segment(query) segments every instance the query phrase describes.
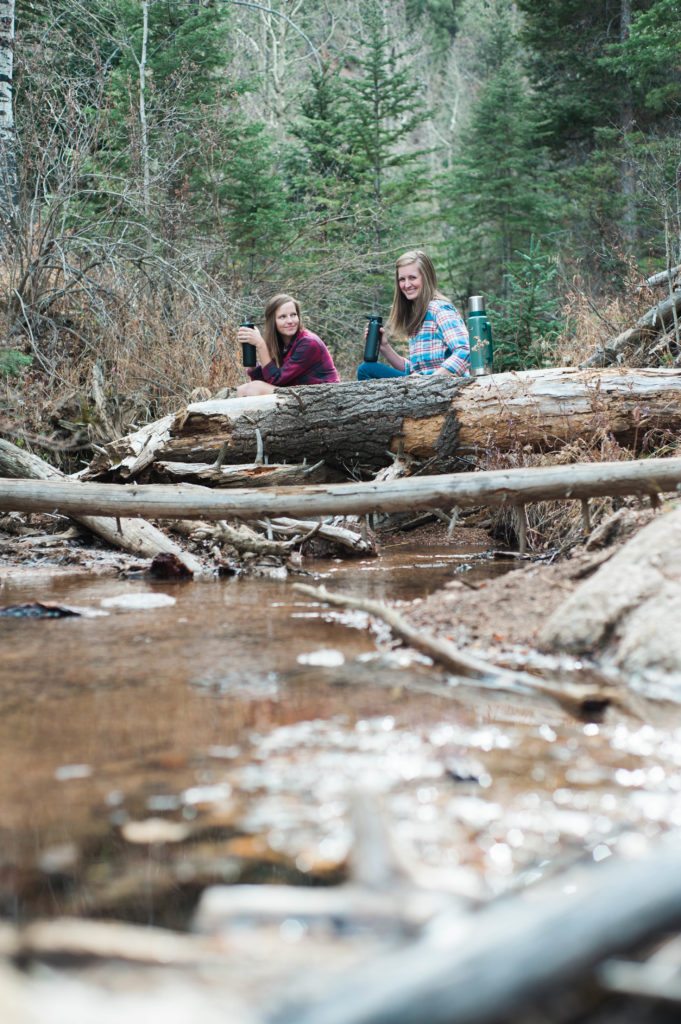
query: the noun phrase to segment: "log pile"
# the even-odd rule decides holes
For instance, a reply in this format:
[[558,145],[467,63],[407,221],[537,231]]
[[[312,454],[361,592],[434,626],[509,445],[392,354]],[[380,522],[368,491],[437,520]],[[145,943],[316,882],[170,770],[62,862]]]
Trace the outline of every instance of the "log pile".
[[[681,430],[681,369],[589,369],[559,368],[460,380],[444,376],[284,389],[263,396],[197,402],[101,449],[78,479],[60,477],[43,463],[41,470],[14,467],[7,447],[0,454],[0,475],[33,479],[0,481],[0,509],[34,512],[59,510],[75,517],[95,516],[102,536],[102,517],[115,517],[107,536],[120,545],[131,527],[120,516],[166,520],[204,520],[188,533],[217,559],[223,546],[243,556],[244,550],[277,557],[322,538],[358,554],[375,551],[375,545],[355,528],[338,522],[336,517],[469,508],[476,505],[510,505],[518,512],[520,548],[524,548],[523,507],[527,502],[566,498],[583,500],[603,495],[648,494],[655,502],[660,494],[674,492],[679,484],[677,459],[568,465],[493,473],[468,473],[490,455],[518,451],[555,451],[578,439],[594,444],[608,436],[636,453],[657,437],[676,436]],[[348,478],[374,477],[368,482],[343,483]],[[277,539],[268,517],[279,518]],[[227,523],[229,519],[248,523],[248,529]],[[588,508],[583,504],[584,522],[589,525]],[[200,571],[195,559],[190,572]],[[297,518],[282,525],[282,517]]]

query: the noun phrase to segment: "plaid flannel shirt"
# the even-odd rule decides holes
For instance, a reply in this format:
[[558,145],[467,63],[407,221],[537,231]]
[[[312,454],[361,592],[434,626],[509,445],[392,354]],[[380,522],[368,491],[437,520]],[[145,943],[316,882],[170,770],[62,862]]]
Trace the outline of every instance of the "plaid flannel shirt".
[[278,387],[340,382],[340,378],[327,347],[319,337],[305,328],[301,328],[284,351],[280,368],[273,360],[264,366],[259,366],[246,370],[251,380],[262,380]]
[[422,326],[416,334],[408,338],[409,354],[405,368],[411,374],[432,375],[442,366],[457,376],[469,376],[470,360],[469,337],[465,322],[455,307],[447,301],[434,299],[429,304]]

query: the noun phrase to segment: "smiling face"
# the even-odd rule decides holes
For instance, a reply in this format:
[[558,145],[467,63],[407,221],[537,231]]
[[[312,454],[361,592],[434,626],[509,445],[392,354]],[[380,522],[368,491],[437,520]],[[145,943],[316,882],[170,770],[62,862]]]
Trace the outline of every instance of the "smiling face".
[[420,295],[423,288],[423,278],[419,265],[415,262],[401,266],[397,268],[397,283],[400,290],[406,299],[413,302]]
[[300,319],[294,302],[290,301],[278,307],[275,312],[275,322],[276,330],[282,338],[289,340],[295,337],[299,329]]

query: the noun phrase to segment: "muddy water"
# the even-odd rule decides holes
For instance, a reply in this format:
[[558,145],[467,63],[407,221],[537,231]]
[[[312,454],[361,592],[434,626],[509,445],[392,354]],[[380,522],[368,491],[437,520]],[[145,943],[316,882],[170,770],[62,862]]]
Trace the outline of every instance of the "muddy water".
[[[367,791],[416,877],[433,871],[448,892],[481,900],[540,876],[577,857],[606,858],[616,851],[639,846],[681,820],[681,730],[670,714],[648,724],[611,714],[602,724],[577,722],[551,703],[473,689],[443,675],[424,660],[392,646],[388,634],[361,615],[326,610],[292,591],[291,580],[241,579],[182,584],[59,576],[44,570],[5,576],[0,587],[0,606],[39,601],[107,612],[105,616],[53,619],[0,619],[0,910],[14,920],[61,914],[104,915],[185,927],[201,890],[214,882],[333,882],[347,877],[349,859],[359,840],[351,822],[356,790]],[[379,560],[309,563],[307,581],[378,599],[405,600],[429,593],[461,570],[473,577],[508,568],[470,561],[475,552],[403,546],[387,549]],[[174,602],[151,610],[104,607],[109,598],[150,594],[170,596]]]

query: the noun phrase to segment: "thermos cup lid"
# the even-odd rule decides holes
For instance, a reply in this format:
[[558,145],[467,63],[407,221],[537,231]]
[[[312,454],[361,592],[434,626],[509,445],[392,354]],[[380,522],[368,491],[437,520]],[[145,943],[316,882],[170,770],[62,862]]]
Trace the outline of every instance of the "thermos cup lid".
[[485,312],[485,307],[484,296],[482,295],[469,296],[468,305],[469,312]]

